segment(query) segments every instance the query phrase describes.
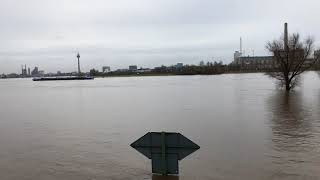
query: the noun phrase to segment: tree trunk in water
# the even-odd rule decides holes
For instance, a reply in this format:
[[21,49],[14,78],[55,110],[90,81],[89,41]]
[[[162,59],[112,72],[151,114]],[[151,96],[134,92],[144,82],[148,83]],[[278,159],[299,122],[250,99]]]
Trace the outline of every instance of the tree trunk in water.
[[290,91],[291,87],[290,84],[291,84],[289,80],[287,78],[285,82],[286,86],[286,91]]

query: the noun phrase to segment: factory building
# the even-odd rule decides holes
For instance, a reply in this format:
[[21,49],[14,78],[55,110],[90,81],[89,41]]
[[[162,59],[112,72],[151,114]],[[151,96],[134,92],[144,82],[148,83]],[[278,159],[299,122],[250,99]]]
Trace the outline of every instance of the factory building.
[[137,69],[137,65],[130,65],[129,67],[129,71],[134,71],[132,72],[137,71],[138,67]]

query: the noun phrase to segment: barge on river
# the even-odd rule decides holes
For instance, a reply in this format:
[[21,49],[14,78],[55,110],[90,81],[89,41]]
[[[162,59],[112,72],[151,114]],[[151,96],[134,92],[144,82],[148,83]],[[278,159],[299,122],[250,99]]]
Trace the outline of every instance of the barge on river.
[[70,76],[66,77],[39,77],[33,78],[33,81],[54,81],[63,80],[61,81],[70,80],[93,80],[94,78],[95,77],[87,76]]

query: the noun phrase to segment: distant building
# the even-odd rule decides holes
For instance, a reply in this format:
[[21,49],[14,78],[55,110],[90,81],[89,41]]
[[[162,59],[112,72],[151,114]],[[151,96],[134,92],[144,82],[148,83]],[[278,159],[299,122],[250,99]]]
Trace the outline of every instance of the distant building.
[[178,68],[182,68],[183,67],[183,63],[177,63],[175,67]]
[[154,67],[153,71],[154,70],[156,72],[161,73],[168,72],[168,67],[167,67],[163,65],[159,67]]
[[31,72],[29,67],[28,70],[28,76],[31,76]]
[[130,70],[128,69],[118,69],[114,72],[128,72]]
[[239,60],[242,55],[242,53],[238,51],[235,51],[234,56],[234,64],[240,64],[238,60]]
[[39,71],[38,67],[36,67],[32,70],[31,75],[34,76],[38,76],[39,75]]
[[129,71],[137,71],[137,65],[130,65],[129,67]]
[[38,74],[41,76],[42,76],[46,73],[42,70],[41,70],[37,72],[39,73]]
[[102,72],[105,73],[107,73],[111,71],[111,70],[110,66],[103,66],[102,68]]
[[[263,70],[270,69],[274,67],[274,57],[272,56],[240,56],[242,55],[241,54],[237,54],[237,50],[234,57],[235,58],[233,64],[240,66],[242,70]],[[237,55],[241,55],[239,56]]]
[[199,66],[205,66],[205,65],[204,61],[200,61]]
[[27,76],[27,69],[26,64],[24,67],[22,64],[22,74],[20,74],[24,77]]
[[15,73],[11,73],[5,76],[8,78],[19,78],[19,75]]

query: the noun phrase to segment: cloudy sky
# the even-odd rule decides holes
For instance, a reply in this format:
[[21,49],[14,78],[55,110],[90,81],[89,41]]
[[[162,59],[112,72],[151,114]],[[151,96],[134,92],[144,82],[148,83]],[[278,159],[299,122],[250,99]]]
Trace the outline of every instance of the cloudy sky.
[[180,62],[188,64],[197,63],[201,60],[210,61],[221,60],[227,63],[232,61],[234,51],[239,49],[239,36],[243,38],[243,46],[247,55],[252,55],[254,49],[255,55],[267,55],[265,48],[265,43],[280,36],[283,30],[283,22],[289,22],[289,32],[299,32],[305,37],[309,35],[315,37],[316,47],[320,45],[319,0],[224,0],[88,0],[0,0],[0,73],[19,72],[21,64],[26,64],[31,67],[38,66],[47,72],[66,71],[76,71],[76,52],[80,52],[82,69],[87,71],[91,68],[100,68],[104,65],[108,65],[113,69],[126,67],[132,64],[145,67],[174,64]]

